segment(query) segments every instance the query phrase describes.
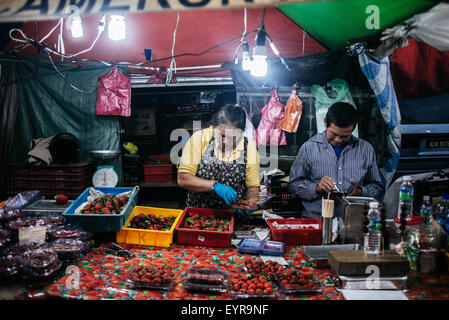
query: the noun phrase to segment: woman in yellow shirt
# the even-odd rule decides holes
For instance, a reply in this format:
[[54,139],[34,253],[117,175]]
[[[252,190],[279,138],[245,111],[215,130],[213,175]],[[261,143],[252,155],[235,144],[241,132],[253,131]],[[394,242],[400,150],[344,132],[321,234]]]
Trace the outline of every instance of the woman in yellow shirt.
[[[178,172],[178,185],[188,190],[187,201],[186,205],[190,207],[221,209],[228,209],[238,199],[248,199],[257,202],[259,195],[259,172],[260,166],[258,152],[256,146],[243,135],[245,129],[246,117],[244,110],[236,105],[226,105],[215,114],[210,127],[194,133],[184,147]],[[235,211],[242,214],[249,213],[242,211]]]

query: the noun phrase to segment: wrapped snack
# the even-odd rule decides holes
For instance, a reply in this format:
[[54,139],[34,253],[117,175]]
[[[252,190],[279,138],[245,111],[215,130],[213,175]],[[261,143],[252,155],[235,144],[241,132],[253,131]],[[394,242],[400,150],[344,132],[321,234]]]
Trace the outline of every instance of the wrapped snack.
[[0,258],[0,283],[10,283],[18,281],[20,277],[21,266],[22,268],[21,262],[18,256],[7,255]]
[[42,248],[42,249],[48,247],[48,246],[45,242],[33,241],[26,241],[28,242],[20,243],[16,243],[12,245],[5,249],[4,254],[7,255],[11,255],[16,256],[21,255],[28,251],[37,249]]
[[42,218],[47,226],[48,226],[48,229],[53,229],[59,226],[60,226],[64,225],[65,221],[64,217],[60,215],[48,215],[50,216],[42,217]]
[[168,266],[139,265],[135,268],[129,272],[127,283],[134,289],[146,289],[163,290],[167,291],[172,289],[172,280],[173,274],[172,267]]

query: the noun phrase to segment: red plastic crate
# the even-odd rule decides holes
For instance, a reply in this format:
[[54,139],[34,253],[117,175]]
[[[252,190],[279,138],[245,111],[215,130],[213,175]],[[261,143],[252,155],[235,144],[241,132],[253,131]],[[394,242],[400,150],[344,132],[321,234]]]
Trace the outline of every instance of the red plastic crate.
[[[230,247],[234,229],[234,216],[232,211],[228,210],[220,210],[201,208],[186,207],[175,228],[176,243],[180,244],[191,245],[215,247]],[[190,213],[194,213],[202,215],[213,216],[222,218],[227,217],[231,219],[230,231],[226,232],[186,229],[180,227],[184,225],[186,218]]]
[[152,175],[173,174],[174,170],[174,164],[171,163],[167,164],[146,164],[148,160],[156,160],[154,159],[169,160],[170,162],[170,156],[168,155],[156,155],[154,156],[148,156],[146,161],[143,166],[144,168],[144,174],[147,175]]
[[[321,219],[303,218],[297,219],[268,219],[267,222],[270,229],[273,241],[278,241],[286,243],[284,244],[297,245],[322,245],[322,224]],[[281,230],[275,229],[272,224],[275,222],[279,224],[318,224],[320,229],[311,229],[307,230],[297,229],[285,229]]]

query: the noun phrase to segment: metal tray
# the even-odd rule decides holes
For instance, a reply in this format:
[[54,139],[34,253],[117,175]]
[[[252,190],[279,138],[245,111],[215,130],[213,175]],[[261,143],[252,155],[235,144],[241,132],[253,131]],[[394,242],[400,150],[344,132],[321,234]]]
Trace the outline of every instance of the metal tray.
[[407,276],[389,277],[378,277],[377,282],[373,282],[373,279],[368,277],[354,277],[342,276],[333,274],[329,274],[328,277],[329,282],[333,282],[337,289],[342,290],[403,290],[407,289]]
[[358,244],[344,244],[342,245],[332,245],[310,246],[302,246],[301,248],[303,251],[309,265],[315,268],[323,268],[328,267],[328,255],[329,251],[340,251],[357,250],[361,250],[362,247]]
[[75,200],[70,200],[65,204],[57,204],[55,200],[42,199],[35,202],[23,209],[23,212],[27,215],[36,215],[57,214],[62,214],[74,201]]

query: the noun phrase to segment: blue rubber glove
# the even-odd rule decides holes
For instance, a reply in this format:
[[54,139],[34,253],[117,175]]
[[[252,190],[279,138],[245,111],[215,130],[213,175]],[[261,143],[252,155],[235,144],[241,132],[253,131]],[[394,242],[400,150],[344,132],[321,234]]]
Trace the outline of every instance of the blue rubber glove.
[[217,182],[213,188],[213,192],[222,198],[229,206],[234,203],[236,202],[238,194],[237,193],[232,187],[222,184]]

